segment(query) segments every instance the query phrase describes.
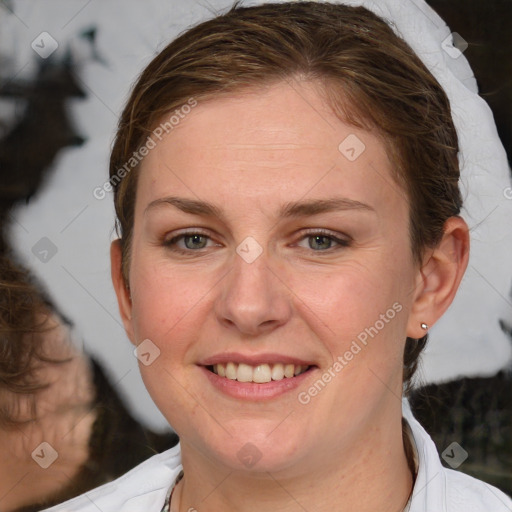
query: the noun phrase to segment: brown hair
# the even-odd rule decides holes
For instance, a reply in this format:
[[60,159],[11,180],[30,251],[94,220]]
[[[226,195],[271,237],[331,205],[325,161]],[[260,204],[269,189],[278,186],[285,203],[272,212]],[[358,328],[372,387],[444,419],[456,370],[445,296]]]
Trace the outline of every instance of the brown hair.
[[55,308],[35,281],[32,275],[7,254],[0,254],[0,426],[6,427],[18,424],[16,402],[16,397],[25,396],[31,401],[31,414],[35,417],[35,402],[37,392],[50,384],[41,380],[38,370],[48,364],[67,363],[67,358],[57,359],[48,355],[45,349],[45,334],[55,329],[55,323],[50,321],[51,315]]
[[[247,88],[254,88],[293,78],[315,81],[335,113],[344,121],[368,129],[375,127],[384,139],[389,156],[394,165],[395,179],[405,192],[410,206],[410,227],[411,249],[415,260],[419,265],[426,247],[435,247],[442,237],[445,220],[460,213],[462,200],[459,189],[458,142],[446,94],[434,77],[409,46],[393,32],[386,22],[365,8],[331,3],[304,2],[270,3],[252,7],[241,7],[237,0],[229,11],[187,30],[160,52],[145,69],[137,80],[120,120],[110,159],[110,181],[113,187],[117,219],[116,227],[121,240],[123,256],[123,274],[127,287],[138,172],[138,164],[121,181],[120,170],[146,140],[163,115],[183,105],[191,98],[204,101]],[[418,357],[428,340],[426,335],[418,340],[407,338],[404,356],[404,383],[409,385],[418,363]]]

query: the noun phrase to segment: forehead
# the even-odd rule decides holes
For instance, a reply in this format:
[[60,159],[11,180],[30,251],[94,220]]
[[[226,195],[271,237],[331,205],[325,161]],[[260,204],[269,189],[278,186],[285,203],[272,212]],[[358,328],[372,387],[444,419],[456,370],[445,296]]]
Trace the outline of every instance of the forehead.
[[403,199],[404,194],[391,175],[390,163],[382,140],[379,135],[342,122],[325,102],[317,87],[310,82],[292,83],[283,82],[254,91],[225,96],[198,103],[156,146],[145,158],[141,167],[138,197],[146,204],[165,195],[184,195],[190,198],[207,198],[220,204],[268,209],[273,202],[298,199],[305,196],[317,197],[337,193],[356,200],[364,199],[378,205],[392,193]]

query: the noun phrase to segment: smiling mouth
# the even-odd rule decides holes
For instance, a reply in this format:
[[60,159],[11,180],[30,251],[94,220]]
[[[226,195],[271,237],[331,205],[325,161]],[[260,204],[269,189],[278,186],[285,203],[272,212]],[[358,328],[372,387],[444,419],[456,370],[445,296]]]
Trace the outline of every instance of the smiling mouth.
[[242,363],[229,362],[225,364],[221,363],[205,367],[220,377],[241,382],[266,383],[273,381],[277,381],[298,376],[313,368],[314,366],[277,363],[275,364],[261,364],[254,366]]

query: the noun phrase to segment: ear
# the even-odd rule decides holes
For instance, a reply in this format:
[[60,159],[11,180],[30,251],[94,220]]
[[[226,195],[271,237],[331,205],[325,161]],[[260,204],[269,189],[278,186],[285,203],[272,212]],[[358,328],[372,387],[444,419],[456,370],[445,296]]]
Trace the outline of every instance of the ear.
[[430,328],[443,314],[451,304],[457,291],[468,264],[469,258],[469,231],[467,223],[459,216],[450,218],[445,222],[443,238],[435,249],[428,250],[417,276],[414,300],[411,309],[407,329],[407,336],[413,338],[422,338],[427,331],[421,328],[421,323],[426,323]]
[[121,240],[116,238],[111,244],[110,252],[111,264],[111,275],[112,281],[117,298],[121,318],[126,332],[132,343],[134,343],[134,340],[132,324],[132,304],[130,291],[126,284],[122,274],[122,253]]

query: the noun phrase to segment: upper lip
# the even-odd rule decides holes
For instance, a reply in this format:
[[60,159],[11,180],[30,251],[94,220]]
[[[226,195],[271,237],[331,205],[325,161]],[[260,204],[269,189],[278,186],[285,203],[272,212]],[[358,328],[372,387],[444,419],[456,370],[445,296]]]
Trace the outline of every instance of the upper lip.
[[253,366],[261,364],[275,364],[279,363],[309,366],[315,365],[310,361],[309,361],[295,357],[275,353],[245,354],[230,352],[215,355],[201,361],[197,364],[204,366],[210,366],[221,363],[221,364],[225,364],[229,362],[242,363]]

